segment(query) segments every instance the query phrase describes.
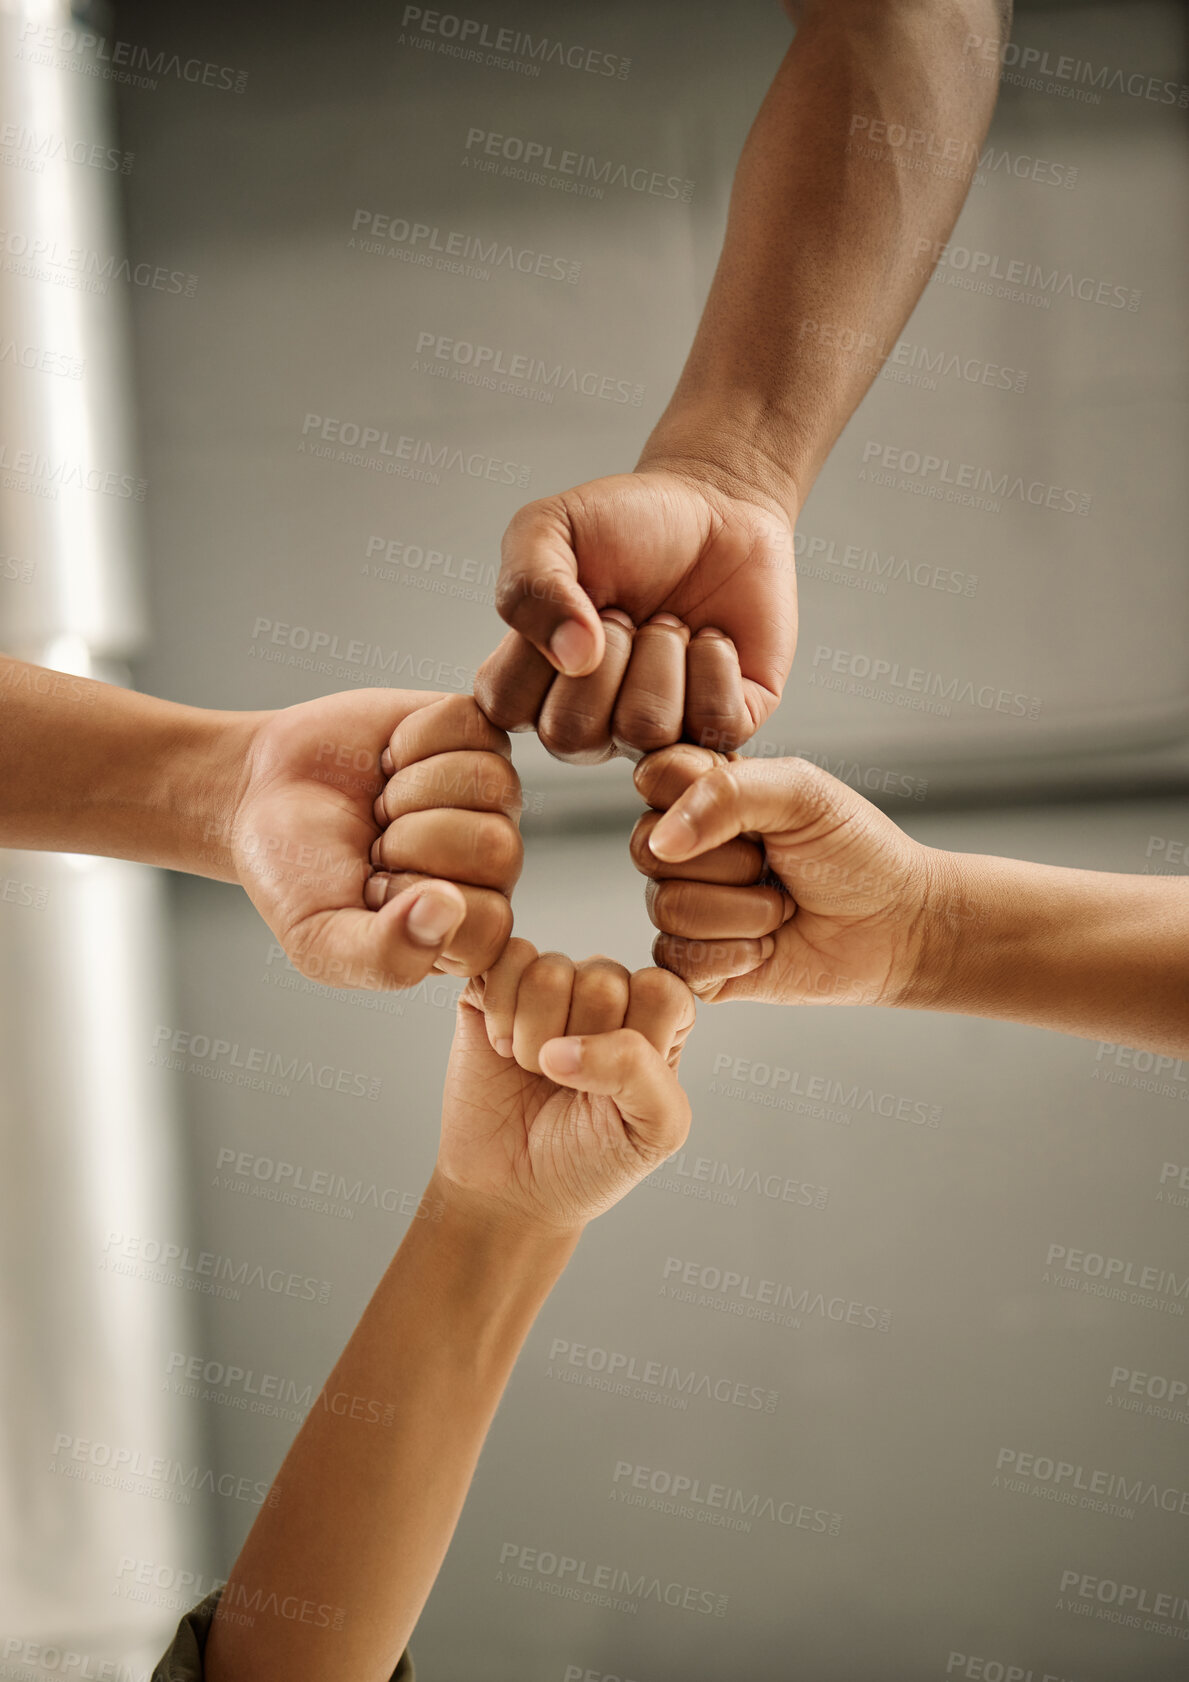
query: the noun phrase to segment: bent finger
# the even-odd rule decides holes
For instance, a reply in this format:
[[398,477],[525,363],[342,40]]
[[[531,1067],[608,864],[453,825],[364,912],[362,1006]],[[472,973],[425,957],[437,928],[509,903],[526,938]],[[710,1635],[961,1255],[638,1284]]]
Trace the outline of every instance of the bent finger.
[[646,891],[646,910],[655,927],[662,932],[696,940],[739,939],[760,939],[782,926],[796,911],[792,898],[771,886],[738,887],[670,880],[662,882],[650,882]]
[[605,653],[596,671],[584,677],[556,677],[544,701],[537,722],[540,739],[549,752],[561,760],[577,764],[601,763],[612,756],[611,716],[632,648],[634,629],[629,615],[611,607],[600,615],[605,637]]
[[689,640],[688,627],[673,614],[658,614],[637,629],[627,668],[614,709],[611,731],[615,742],[648,754],[680,740],[685,706],[686,650]]
[[555,1038],[541,1046],[541,1070],[558,1084],[579,1091],[607,1096],[614,1102],[646,1160],[653,1161],[672,1154],[687,1138],[691,1108],[673,1070],[651,1041],[635,1029],[625,1027],[609,1033]]
[[504,731],[523,732],[534,728],[546,695],[556,675],[554,667],[530,642],[514,631],[508,633],[478,669],[475,679],[474,692],[476,703],[492,725]]

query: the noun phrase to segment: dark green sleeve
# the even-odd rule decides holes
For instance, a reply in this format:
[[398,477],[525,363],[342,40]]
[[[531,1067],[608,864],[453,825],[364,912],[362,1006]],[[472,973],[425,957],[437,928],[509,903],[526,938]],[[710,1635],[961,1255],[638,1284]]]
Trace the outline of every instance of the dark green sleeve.
[[[152,1682],[203,1682],[204,1672],[203,1652],[221,1592],[216,1589],[182,1618],[172,1643],[153,1671]],[[393,1673],[391,1682],[414,1682],[414,1672],[411,1658],[406,1650]]]

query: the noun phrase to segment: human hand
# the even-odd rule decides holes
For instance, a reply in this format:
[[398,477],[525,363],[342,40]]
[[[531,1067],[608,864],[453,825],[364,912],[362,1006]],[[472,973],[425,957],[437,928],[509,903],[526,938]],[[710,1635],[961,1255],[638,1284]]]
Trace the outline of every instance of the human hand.
[[651,467],[597,480],[527,505],[514,516],[504,537],[496,606],[512,629],[476,675],[475,696],[491,720],[509,731],[535,728],[553,755],[577,763],[599,762],[621,747],[646,752],[686,739],[717,748],[733,748],[750,737],[778,703],[794,654],[797,621],[792,519],[774,496],[692,468]]
[[434,967],[469,976],[488,968],[504,949],[513,922],[508,897],[520,872],[522,852],[517,826],[521,798],[506,736],[485,719],[470,696],[396,690],[365,690],[328,696],[268,714],[252,730],[230,826],[230,846],[237,877],[299,972],[330,986],[390,989],[413,986]]
[[[636,786],[654,810],[638,820],[630,845],[637,868],[650,878],[646,894],[649,915],[659,931],[653,956],[707,1000],[747,999],[792,1004],[917,1004],[915,992],[938,895],[938,853],[915,842],[856,792],[805,760],[730,760],[696,747],[680,745],[644,759],[636,769]],[[962,907],[946,903],[942,910],[960,916]]]
[[603,957],[576,964],[559,953],[539,954],[529,942],[514,937],[484,979],[473,981],[462,997],[445,1085],[441,1143],[435,1178],[438,1189],[473,1209],[535,1229],[574,1231],[610,1207],[684,1142],[691,1112],[676,1075],[682,1045],[695,1019],[694,997],[678,978],[655,968],[634,973]]

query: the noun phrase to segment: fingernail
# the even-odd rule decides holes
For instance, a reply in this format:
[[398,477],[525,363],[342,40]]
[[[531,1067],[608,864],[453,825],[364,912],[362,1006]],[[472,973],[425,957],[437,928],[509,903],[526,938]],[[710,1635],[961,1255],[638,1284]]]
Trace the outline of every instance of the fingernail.
[[762,938],[760,942],[760,963],[765,962],[769,960],[775,952],[776,944],[774,938],[770,935]]
[[581,1067],[583,1059],[583,1045],[580,1037],[563,1037],[549,1041],[546,1049],[549,1066],[559,1075],[571,1076],[577,1073]]
[[629,614],[625,610],[613,607],[600,610],[600,617],[605,625],[609,623],[618,625],[629,632],[633,632],[635,628],[634,622]]
[[386,875],[380,874],[371,877],[365,882],[363,893],[366,907],[375,910],[381,909],[387,899],[388,879]]
[[370,863],[374,866],[379,867],[382,862],[381,851],[382,853],[382,837],[377,837],[371,847],[369,854]]
[[683,811],[671,810],[664,815],[649,836],[649,848],[658,859],[675,861],[691,852],[697,840],[695,828]]
[[418,943],[428,946],[438,945],[460,920],[457,903],[443,894],[430,890],[418,896],[407,914],[406,926],[410,934]]
[[391,776],[393,772],[393,762],[390,749],[386,747],[381,756],[380,765],[382,773],[386,776]]
[[677,628],[684,628],[684,622],[675,615],[666,612],[662,612],[652,616],[647,623],[651,625],[658,625]]
[[707,639],[717,639],[726,641],[730,640],[723,631],[713,627],[703,627],[695,633],[696,638]]
[[584,668],[593,649],[593,635],[582,623],[570,619],[557,627],[549,641],[549,649],[565,675],[576,675]]
[[494,1049],[501,1058],[511,1059],[513,1055],[513,1042],[511,1038],[505,1037],[501,1037],[494,1042]]

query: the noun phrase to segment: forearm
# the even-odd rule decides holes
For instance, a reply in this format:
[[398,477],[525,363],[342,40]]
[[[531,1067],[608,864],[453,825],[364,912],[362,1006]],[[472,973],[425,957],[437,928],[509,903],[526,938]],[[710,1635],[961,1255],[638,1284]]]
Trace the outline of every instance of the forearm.
[[[329,1677],[351,1677],[353,1682],[387,1682],[434,1582],[457,1521],[486,1432],[527,1331],[577,1242],[577,1233],[543,1235],[466,1215],[435,1175],[412,1226],[293,1446],[233,1570],[206,1654],[209,1682],[322,1682]],[[324,1628],[258,1612],[250,1623],[240,1614],[275,1592],[278,1604],[291,1597],[327,1610]]]
[[671,403],[646,445],[641,465],[672,465],[691,458],[720,466],[727,481],[754,482],[795,514],[835,440],[894,346],[962,206],[994,104],[996,84],[962,75],[964,45],[970,33],[996,39],[1002,27],[1002,7],[990,0],[812,0],[745,144],[735,179],[723,251],[690,355]]
[[930,851],[933,887],[922,924],[921,957],[913,986],[903,1002],[915,1007],[1000,1018],[1179,1055],[1189,1053],[1189,882],[1058,868],[1000,858]]
[[245,767],[252,731],[260,715],[227,713],[178,705],[118,687],[0,657],[0,846],[95,854],[140,861],[226,880],[236,880],[227,845],[234,802]]

